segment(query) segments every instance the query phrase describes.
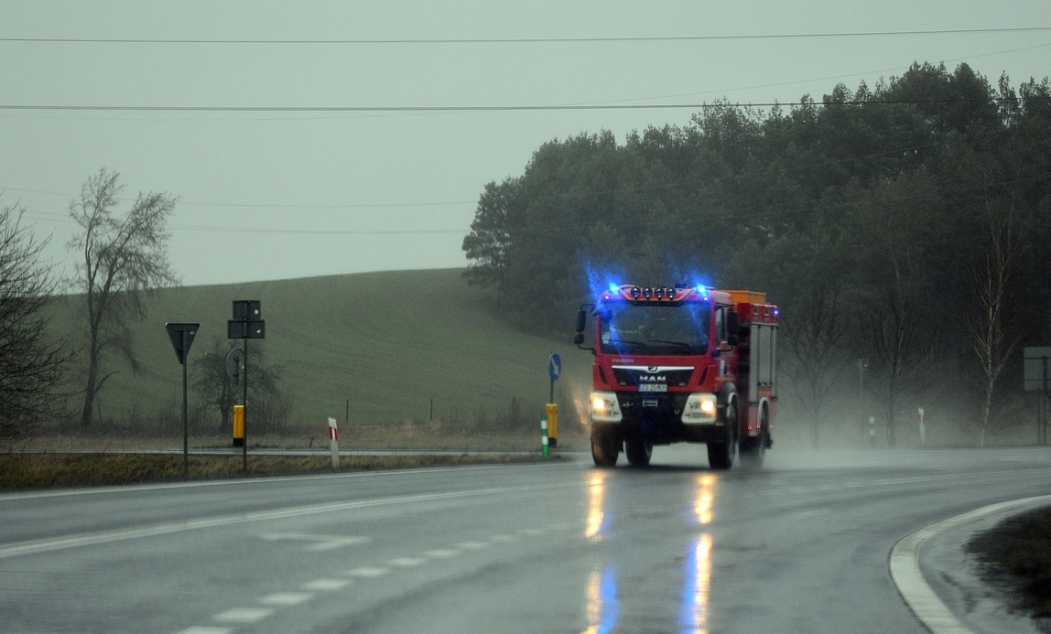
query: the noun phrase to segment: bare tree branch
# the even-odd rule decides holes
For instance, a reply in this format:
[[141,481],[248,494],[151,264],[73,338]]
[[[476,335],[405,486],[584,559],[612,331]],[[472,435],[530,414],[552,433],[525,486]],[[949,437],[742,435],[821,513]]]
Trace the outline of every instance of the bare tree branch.
[[166,252],[169,235],[165,230],[166,223],[175,206],[176,198],[157,193],[139,194],[126,216],[117,218],[113,211],[123,186],[118,182],[119,174],[102,169],[83,184],[80,198],[69,203],[70,215],[84,231],[68,244],[83,254],[83,260],[77,267],[76,284],[84,294],[87,317],[88,369],[81,420],[83,427],[91,424],[96,396],[112,372],[100,378],[101,365],[110,351],[116,352],[131,364],[133,371],[138,371],[139,365],[134,355],[129,324],[145,317],[145,297],[157,288],[178,285],[178,280],[170,268]]
[[21,224],[25,208],[16,206],[2,206],[0,210],[0,437],[14,437],[28,431],[29,427],[51,412],[56,387],[64,364],[71,356],[61,342],[48,341],[44,311],[56,286],[49,263],[42,262],[42,252],[49,240],[36,240],[28,226]]

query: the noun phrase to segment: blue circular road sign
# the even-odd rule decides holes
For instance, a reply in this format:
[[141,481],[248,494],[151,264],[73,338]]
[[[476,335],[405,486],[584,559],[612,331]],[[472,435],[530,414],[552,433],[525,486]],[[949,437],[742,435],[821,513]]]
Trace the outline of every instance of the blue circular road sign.
[[549,375],[551,380],[554,381],[558,379],[561,371],[561,359],[557,353],[551,353],[548,364]]

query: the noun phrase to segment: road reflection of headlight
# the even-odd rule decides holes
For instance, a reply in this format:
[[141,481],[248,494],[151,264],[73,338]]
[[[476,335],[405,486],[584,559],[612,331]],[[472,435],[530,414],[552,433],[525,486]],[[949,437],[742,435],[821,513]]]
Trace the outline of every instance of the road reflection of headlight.
[[585,538],[594,541],[600,541],[606,525],[606,516],[604,507],[605,491],[605,473],[595,473],[588,482],[588,507],[585,528]]
[[711,559],[712,539],[709,533],[702,533],[696,540],[686,560],[684,572],[684,588],[682,602],[682,612],[680,616],[680,634],[708,634],[707,622],[711,573]]
[[717,478],[713,475],[709,474],[705,474],[697,477],[697,487],[694,502],[694,514],[699,524],[706,525],[712,523],[712,511],[715,494],[715,487],[717,483]]

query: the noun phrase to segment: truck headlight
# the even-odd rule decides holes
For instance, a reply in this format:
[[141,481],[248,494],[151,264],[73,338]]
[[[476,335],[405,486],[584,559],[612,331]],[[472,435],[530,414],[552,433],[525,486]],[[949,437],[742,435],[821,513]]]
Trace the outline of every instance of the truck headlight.
[[591,394],[590,403],[590,414],[592,421],[599,422],[620,422],[623,418],[615,392],[595,392]]
[[682,423],[713,423],[716,419],[717,403],[715,394],[705,393],[694,393],[689,396],[685,404],[682,415]]

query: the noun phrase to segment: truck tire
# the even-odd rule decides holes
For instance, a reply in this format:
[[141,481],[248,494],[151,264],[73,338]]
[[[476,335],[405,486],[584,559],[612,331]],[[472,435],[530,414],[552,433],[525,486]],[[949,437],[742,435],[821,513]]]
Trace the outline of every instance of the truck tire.
[[636,467],[645,467],[649,465],[651,459],[653,447],[652,442],[641,439],[627,440],[626,447],[626,455],[629,465]]
[[738,423],[737,402],[736,398],[731,398],[725,409],[724,420],[724,437],[717,441],[707,443],[707,448],[710,467],[715,470],[725,470],[732,467],[737,448],[737,431]]
[[620,451],[620,443],[614,440],[601,436],[593,436],[591,439],[591,450],[594,463],[596,467],[613,467],[616,465]]
[[760,427],[759,434],[754,438],[748,438],[740,444],[740,456],[742,466],[753,468],[760,467],[763,463],[766,449],[768,444],[769,428],[767,409],[765,407],[761,410],[760,419]]

